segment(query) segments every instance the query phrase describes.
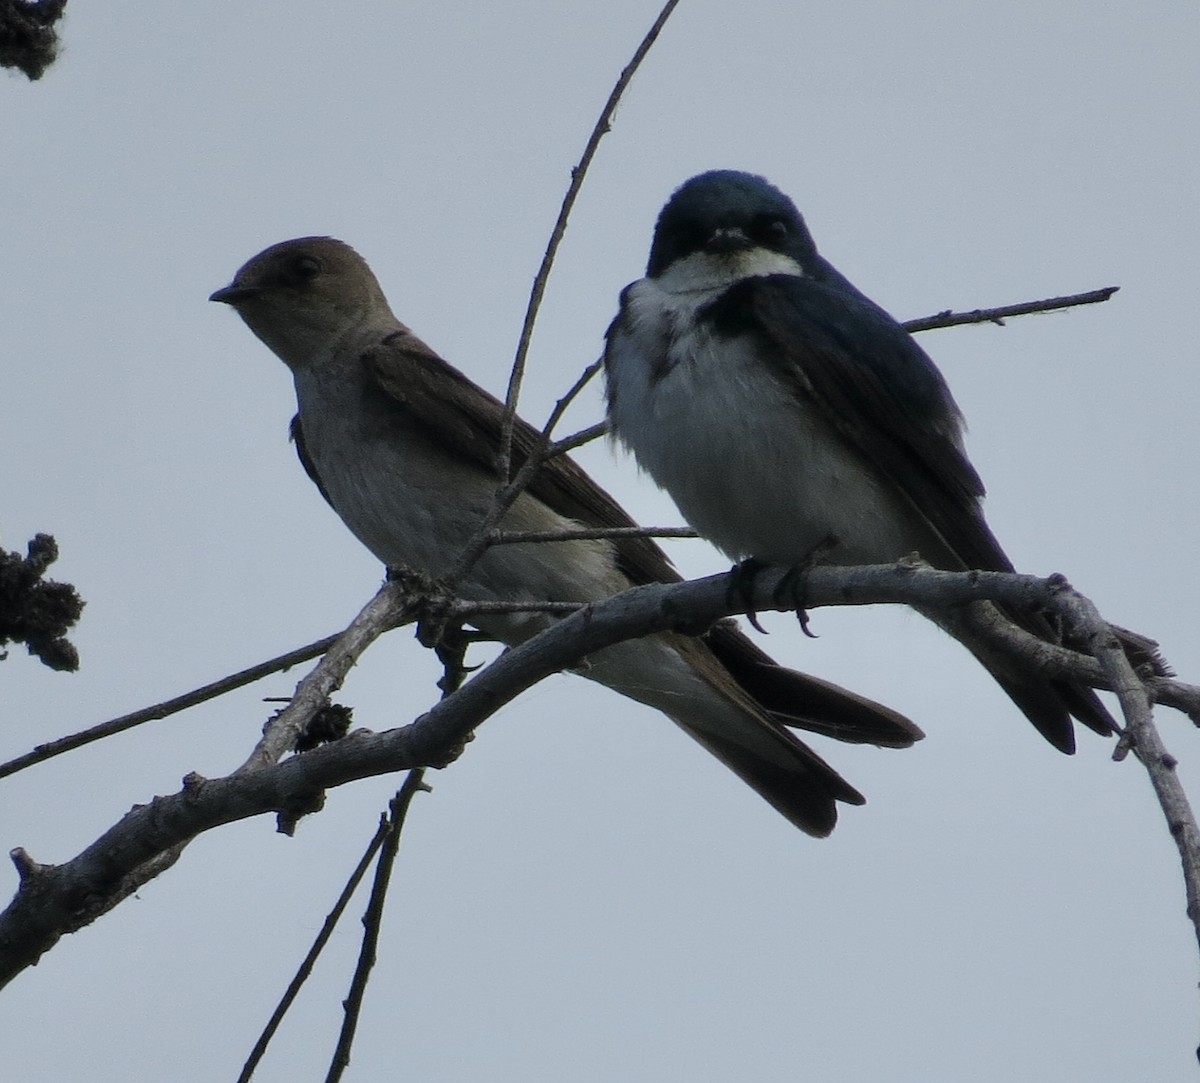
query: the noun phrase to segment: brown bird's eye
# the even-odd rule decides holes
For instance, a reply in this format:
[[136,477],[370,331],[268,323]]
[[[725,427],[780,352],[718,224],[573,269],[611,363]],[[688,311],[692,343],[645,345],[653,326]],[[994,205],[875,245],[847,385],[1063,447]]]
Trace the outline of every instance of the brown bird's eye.
[[294,261],[292,267],[293,272],[298,279],[309,280],[316,277],[323,269],[320,261],[313,256],[299,256]]

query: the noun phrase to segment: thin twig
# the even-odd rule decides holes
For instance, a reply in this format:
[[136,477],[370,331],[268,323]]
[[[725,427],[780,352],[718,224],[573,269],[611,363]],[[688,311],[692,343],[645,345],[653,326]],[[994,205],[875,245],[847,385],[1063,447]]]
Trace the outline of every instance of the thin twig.
[[1146,681],[1146,685],[1155,703],[1172,707],[1188,715],[1194,725],[1200,726],[1200,686],[1171,678],[1150,677]]
[[148,722],[164,718],[254,682],[273,673],[281,671],[325,653],[338,637],[329,636],[153,706],[101,723],[71,735],[39,745],[32,751],[0,765],[0,779],[28,767],[98,740]]
[[[600,358],[587,366],[566,393],[558,399],[543,428],[543,437],[547,440],[570,405],[604,366],[604,359]],[[587,434],[598,428],[597,424],[583,431]],[[566,439],[574,439],[584,434],[580,433]],[[607,421],[598,424],[603,425],[607,432]]]
[[1186,912],[1200,944],[1200,830],[1176,770],[1178,761],[1166,749],[1148,711],[1144,721],[1129,720],[1134,732],[1133,745],[1136,755],[1148,772],[1157,797],[1179,852],[1184,875],[1187,901]]
[[551,443],[548,438],[562,411],[595,370],[595,363],[559,403],[551,415],[542,431],[540,440],[517,473],[507,485],[496,493],[488,512],[459,554],[453,566],[443,580],[453,588],[469,570],[489,546],[489,538],[514,502],[528,486],[537,472],[546,461],[600,436],[607,432],[607,422],[601,422],[562,440]]
[[444,579],[453,588],[471,568],[488,547],[488,538],[515,501],[525,489],[544,462],[543,454],[533,453],[523,464],[511,481],[494,496],[492,505],[473,535],[460,552],[454,564]]
[[355,868],[332,909],[326,917],[317,936],[255,1044],[236,1083],[248,1083],[287,1012],[310,975],[319,956],[331,937],[353,894],[365,876],[372,860],[383,844],[389,829],[387,817],[381,816],[378,828],[362,857]]
[[957,313],[949,310],[927,317],[904,322],[902,326],[911,333],[966,324],[990,322],[1003,325],[1004,318],[1034,313],[1060,310],[1072,307],[1107,301],[1120,287],[1112,286],[1084,293],[967,312]]
[[544,531],[494,531],[491,536],[491,545],[501,545],[539,542],[560,542],[580,540],[607,540],[644,537],[653,538],[657,537],[691,539],[699,537],[695,531],[686,527],[616,527],[612,528],[568,528]]
[[591,133],[579,162],[572,170],[571,179],[531,291],[506,395],[506,410],[497,462],[498,473],[503,482],[508,480],[511,462],[512,431],[529,347],[534,326],[551,269],[575,202],[602,137],[610,130],[614,113],[630,81],[652,46],[679,0],[667,0],[652,26],[619,76]]
[[546,460],[568,452],[607,435],[610,428],[608,421],[601,421],[562,439],[551,442],[544,449],[542,459]]
[[522,467],[511,481],[496,493],[489,511],[463,548],[444,581],[452,587],[457,584],[489,546],[489,538],[513,503],[528,486],[537,472],[546,461],[602,436],[608,431],[607,422],[600,422],[559,441],[551,442],[549,437],[565,410],[602,366],[602,360],[598,360],[587,367],[569,390],[556,404]]
[[430,788],[423,782],[424,768],[411,770],[401,788],[389,805],[390,813],[386,821],[386,834],[379,856],[371,896],[363,919],[364,937],[352,984],[344,1004],[345,1018],[325,1083],[337,1083],[350,1061],[350,1053],[368,980],[375,961],[384,905],[401,833],[410,804],[416,793]]

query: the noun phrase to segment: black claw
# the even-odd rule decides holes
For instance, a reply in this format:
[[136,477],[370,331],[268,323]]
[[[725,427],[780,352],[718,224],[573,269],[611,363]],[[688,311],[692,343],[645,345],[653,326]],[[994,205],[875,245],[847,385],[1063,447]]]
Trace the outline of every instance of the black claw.
[[444,667],[444,674],[436,684],[446,696],[459,688],[470,673],[482,668],[482,664],[471,666],[466,665],[465,659],[468,648],[473,643],[488,640],[488,636],[458,627],[443,627],[439,640],[432,644],[435,654]]
[[[820,559],[837,545],[837,538],[830,534],[814,547],[782,576],[772,593],[772,603],[780,607],[794,610],[803,633],[810,638],[819,638],[810,628],[806,605],[806,581],[808,573]],[[769,564],[752,556],[731,568],[725,601],[731,606],[739,602],[750,624],[761,633],[768,634],[758,620],[753,602],[754,584],[758,575]]]
[[772,596],[775,604],[794,609],[799,624],[803,633],[810,638],[818,638],[817,634],[811,631],[807,609],[807,575],[823,556],[836,546],[837,540],[835,536],[829,535],[814,547],[798,562],[789,569],[781,579]]
[[799,624],[803,633],[810,638],[818,638],[817,634],[812,632],[809,625],[809,618],[806,608],[806,575],[811,566],[811,558],[806,560],[790,568],[781,578],[772,594],[773,601],[777,606],[794,610]]
[[746,617],[752,627],[762,634],[769,634],[758,620],[753,601],[754,583],[759,573],[768,565],[764,562],[755,558],[749,558],[734,565],[729,574],[729,581],[726,593],[726,601],[731,606],[738,602],[744,608]]

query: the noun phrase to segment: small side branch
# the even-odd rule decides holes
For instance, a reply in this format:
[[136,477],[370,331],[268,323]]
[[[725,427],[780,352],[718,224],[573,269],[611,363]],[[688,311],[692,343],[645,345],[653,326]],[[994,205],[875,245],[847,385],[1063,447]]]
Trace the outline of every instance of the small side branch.
[[542,455],[543,461],[568,452],[602,437],[608,434],[610,428],[606,420],[588,427],[570,436],[554,441],[546,446]]
[[[364,925],[364,941],[354,980],[358,993],[342,1003],[346,1016],[330,1071],[330,1078],[350,1063],[349,1055],[370,964],[363,961],[369,957],[373,961],[385,894],[405,817],[413,796],[420,790],[430,792],[430,787],[423,782],[424,771],[419,768],[412,770],[389,805],[389,812],[381,815],[377,830],[324,922],[321,929],[245,1062],[237,1083],[248,1083],[287,1012],[311,974],[317,959],[328,942],[376,854],[383,848]],[[443,690],[443,699],[454,692],[471,670],[465,663],[465,653],[473,637],[460,629],[439,656],[447,669],[439,685]]]
[[376,954],[386,896],[407,812],[416,793],[430,790],[424,782],[424,769],[416,769],[410,772],[400,790],[389,804],[389,813],[384,822],[385,835],[377,866],[371,896],[363,919],[364,937],[350,990],[344,1002],[344,1021],[325,1083],[338,1083],[350,1061],[350,1053],[370,973],[376,960]]
[[904,322],[902,326],[911,333],[966,324],[991,322],[1000,325],[1009,317],[1042,312],[1056,311],[1078,306],[1106,301],[1118,291],[1119,287],[1113,286],[1078,294],[991,308],[958,313],[949,310],[927,317]]
[[327,637],[155,705],[119,717],[64,737],[37,746],[32,751],[0,765],[0,778],[4,777],[90,743],[151,721],[160,720],[254,682],[262,678],[324,654],[339,639],[336,635]]
[[[569,389],[556,403],[543,429],[543,436],[548,438],[569,406],[603,367],[603,357],[587,366]],[[573,448],[605,434],[607,430],[607,422],[601,422],[571,437],[565,438],[560,444],[570,442]],[[561,453],[556,451],[551,454]]]

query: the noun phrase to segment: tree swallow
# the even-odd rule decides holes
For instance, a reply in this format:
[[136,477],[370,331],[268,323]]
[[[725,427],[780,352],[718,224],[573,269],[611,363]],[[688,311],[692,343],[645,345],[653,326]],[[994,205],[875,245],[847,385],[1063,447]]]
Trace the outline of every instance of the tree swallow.
[[[737,171],[713,171],[691,178],[672,195],[657,220],[646,276],[622,291],[618,316],[608,330],[605,357],[611,428],[697,531],[732,558],[797,566],[814,557],[842,565],[887,563],[914,552],[940,569],[1014,570],[982,516],[983,484],[964,453],[962,417],[939,370],[908,333],[821,257],[793,201],[761,177]],[[1047,740],[1066,753],[1075,750],[1072,716],[1103,735],[1115,731],[1113,720],[1090,688],[1036,676],[972,635],[967,611],[931,611],[925,614],[964,641]],[[1034,633],[1049,639],[1050,624],[1036,613],[1006,614]],[[996,618],[995,607],[978,602],[968,614],[977,622]]]
[[[394,316],[372,271],[354,249],[332,238],[310,237],[279,243],[251,259],[210,299],[232,305],[250,328],[292,371],[299,410],[291,429],[301,461],[322,494],[359,540],[386,565],[404,565],[433,577],[446,573],[489,509],[499,484],[495,464],[505,407],[438,356]],[[672,633],[620,644],[592,655],[578,667],[581,674],[664,712],[805,832],[824,837],[835,826],[837,802],[861,804],[863,797],[785,727],[794,726],[853,742],[906,748],[922,733],[898,713],[834,685],[778,666],[727,621],[698,639]],[[456,589],[468,600],[592,602],[644,583],[679,580],[665,555],[649,538],[513,544],[488,549]],[[548,461],[500,524],[509,531],[634,525],[618,504],[567,456]],[[507,644],[518,644],[552,623],[553,616],[534,614],[480,615],[476,623],[485,633]],[[517,419],[513,442],[518,464],[538,443],[536,430]]]

